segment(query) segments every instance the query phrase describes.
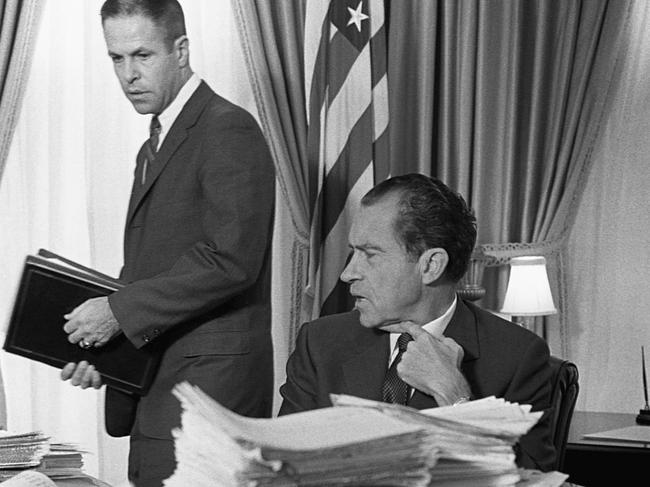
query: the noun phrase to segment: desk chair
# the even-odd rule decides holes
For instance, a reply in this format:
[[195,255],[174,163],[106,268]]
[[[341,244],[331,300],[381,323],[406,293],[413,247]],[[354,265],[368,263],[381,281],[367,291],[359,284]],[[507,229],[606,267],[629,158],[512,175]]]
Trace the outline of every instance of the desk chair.
[[552,370],[552,392],[551,405],[552,409],[553,441],[557,454],[555,470],[562,471],[564,460],[566,445],[571,421],[579,390],[579,376],[577,366],[572,362],[554,356],[550,356],[550,363]]

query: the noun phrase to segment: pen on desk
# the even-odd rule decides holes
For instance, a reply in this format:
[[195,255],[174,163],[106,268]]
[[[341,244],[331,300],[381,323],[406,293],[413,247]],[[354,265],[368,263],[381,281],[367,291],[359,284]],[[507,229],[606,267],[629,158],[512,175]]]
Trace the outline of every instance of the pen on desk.
[[642,374],[644,390],[645,406],[643,407],[647,410],[650,409],[650,406],[648,402],[648,392],[647,381],[645,363],[644,351],[644,347],[643,346],[641,347],[642,351]]

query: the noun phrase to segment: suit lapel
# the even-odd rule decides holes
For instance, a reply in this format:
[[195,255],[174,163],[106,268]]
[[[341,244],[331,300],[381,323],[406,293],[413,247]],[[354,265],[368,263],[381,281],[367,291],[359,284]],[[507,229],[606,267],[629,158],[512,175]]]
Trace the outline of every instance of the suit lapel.
[[[465,368],[468,363],[479,358],[479,349],[476,319],[474,315],[461,299],[458,299],[456,309],[450,321],[443,334],[447,337],[454,339],[464,350],[464,354],[461,369],[465,375]],[[433,397],[416,390],[408,402],[408,406],[418,409],[424,409],[438,407],[437,401]]]
[[381,401],[381,388],[387,368],[389,353],[389,334],[378,330],[364,328],[358,324],[362,329],[355,342],[351,344],[351,357],[341,364],[346,391],[353,395],[374,400]]
[[144,147],[144,143],[136,157],[136,167],[134,173],[134,177],[128,206],[126,223],[126,227],[128,230],[129,223],[135,210],[136,204],[139,200],[140,193],[144,187],[141,185],[144,157],[143,153]]
[[155,163],[149,165],[145,185],[139,185],[142,169],[142,160],[143,155],[142,148],[138,155],[136,174],[127,215],[127,227],[133,217],[137,209],[156,181],[173,155],[188,136],[188,129],[195,125],[199,116],[205,107],[208,101],[214,94],[210,88],[202,81],[185,105],[172,125],[156,155]]
[[443,334],[455,340],[464,349],[463,366],[468,362],[475,360],[479,357],[480,353],[476,318],[474,314],[462,300],[458,298],[456,309],[449,324]]
[[407,403],[408,406],[419,410],[433,408],[438,407],[438,404],[435,398],[424,393],[416,389],[413,394]]

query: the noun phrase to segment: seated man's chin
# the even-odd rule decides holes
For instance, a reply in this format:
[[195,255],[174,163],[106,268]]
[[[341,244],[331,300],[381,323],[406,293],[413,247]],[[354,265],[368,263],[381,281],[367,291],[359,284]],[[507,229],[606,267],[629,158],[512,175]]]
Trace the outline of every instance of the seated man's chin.
[[391,321],[389,322],[385,322],[377,326],[384,331],[391,333],[402,333],[405,331],[401,323],[403,322],[397,322]]
[[360,321],[361,325],[367,328],[379,328],[386,331],[391,331],[391,328],[395,327],[396,322],[392,320],[388,321],[364,312],[356,307],[356,309],[360,311]]
[[370,316],[362,311],[355,307],[355,309],[359,310],[360,312],[360,321],[361,325],[367,328],[375,328],[381,326],[382,322],[374,317]]

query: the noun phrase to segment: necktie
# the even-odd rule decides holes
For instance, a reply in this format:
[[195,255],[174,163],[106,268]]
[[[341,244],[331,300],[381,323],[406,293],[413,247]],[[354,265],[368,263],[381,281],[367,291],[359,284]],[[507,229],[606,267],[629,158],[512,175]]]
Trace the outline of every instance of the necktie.
[[155,160],[159,141],[159,137],[161,130],[161,125],[157,115],[154,115],[150,123],[150,136],[145,145],[145,157],[142,175],[142,185],[145,185],[147,173],[148,166],[152,164]]
[[409,341],[414,340],[409,333],[402,333],[398,338],[397,343],[399,351],[389,368],[386,374],[382,388],[383,401],[390,403],[406,404],[409,396],[409,386],[399,376],[397,372],[397,366],[401,359],[403,354],[406,350]]

